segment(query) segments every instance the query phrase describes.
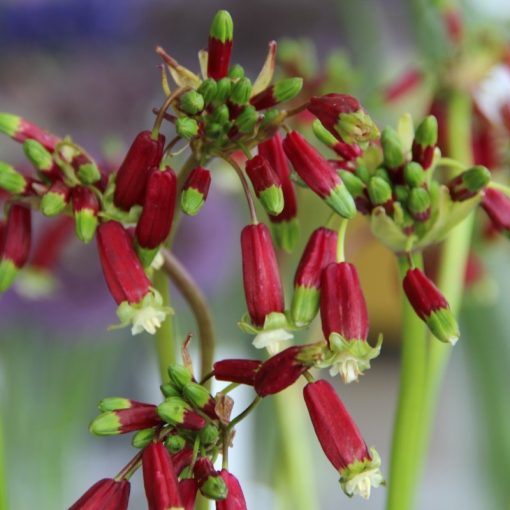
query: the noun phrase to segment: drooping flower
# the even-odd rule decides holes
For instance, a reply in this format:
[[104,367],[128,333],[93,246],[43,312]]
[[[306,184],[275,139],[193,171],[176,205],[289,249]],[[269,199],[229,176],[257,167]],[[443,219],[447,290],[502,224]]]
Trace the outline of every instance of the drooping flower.
[[272,167],[267,159],[257,154],[246,162],[246,172],[252,184],[256,194],[264,208],[269,214],[276,215],[282,212],[284,205],[284,198],[281,183],[278,175]]
[[74,504],[70,506],[68,510],[103,510],[107,509],[118,510],[127,510],[130,492],[130,484],[127,479],[117,480],[109,478],[105,478],[98,481],[83,494]]
[[227,76],[228,72],[233,41],[233,21],[228,11],[219,10],[213,19],[209,34],[208,49],[208,53],[207,76],[215,80],[219,80]]
[[207,197],[211,182],[211,176],[210,171],[200,166],[193,169],[190,174],[183,187],[180,200],[181,208],[184,213],[192,216],[198,214],[204,204]]
[[247,507],[243,492],[239,482],[236,477],[223,468],[220,472],[220,477],[224,480],[228,493],[226,498],[216,502],[216,510],[247,510]]

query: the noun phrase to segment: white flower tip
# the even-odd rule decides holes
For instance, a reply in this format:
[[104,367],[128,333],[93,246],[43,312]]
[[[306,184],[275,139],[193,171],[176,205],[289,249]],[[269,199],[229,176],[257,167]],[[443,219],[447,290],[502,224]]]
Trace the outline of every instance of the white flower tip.
[[371,469],[354,476],[354,477],[345,484],[345,492],[350,496],[359,495],[364,499],[369,499],[372,487],[377,488],[384,482],[380,469],[377,468]]
[[281,342],[292,339],[294,336],[284,329],[275,329],[273,330],[263,331],[257,334],[254,339],[252,343],[255,348],[260,349],[267,348],[270,353],[276,353],[279,351],[278,344]]
[[156,333],[156,331],[161,325],[165,319],[167,314],[166,312],[152,307],[147,307],[140,310],[134,315],[132,320],[133,324],[131,331],[134,336],[144,331],[152,335]]

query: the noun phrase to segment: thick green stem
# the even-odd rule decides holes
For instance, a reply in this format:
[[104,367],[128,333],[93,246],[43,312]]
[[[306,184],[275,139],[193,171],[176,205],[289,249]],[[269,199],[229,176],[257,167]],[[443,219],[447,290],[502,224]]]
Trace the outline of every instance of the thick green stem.
[[[173,331],[173,320],[171,315],[168,315],[155,335],[156,339],[156,347],[161,379],[163,383],[168,381],[168,374],[167,369],[169,365],[175,363],[175,347]],[[167,276],[163,270],[157,270],[155,274],[153,282],[155,289],[161,294],[164,306],[170,306],[170,296]]]
[[[426,339],[426,326],[416,314],[404,294],[401,299],[403,308],[401,352],[401,365],[399,394],[394,427],[389,478],[387,506],[388,510],[406,510],[412,507],[414,496],[416,473],[416,458],[419,443],[418,432],[420,428],[421,416],[421,404],[424,393],[427,348]],[[409,261],[407,257],[401,257],[399,261],[400,278],[404,277],[409,267]],[[421,254],[414,254],[413,259],[414,267],[421,268],[423,264]]]

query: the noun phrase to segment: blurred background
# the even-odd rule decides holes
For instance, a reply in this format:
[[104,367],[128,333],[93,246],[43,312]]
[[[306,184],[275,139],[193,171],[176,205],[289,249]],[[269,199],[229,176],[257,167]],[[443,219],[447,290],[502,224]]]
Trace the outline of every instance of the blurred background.
[[[343,52],[336,62],[338,87],[359,96],[381,125],[394,122],[402,112],[410,111],[419,118],[427,111],[436,78],[433,67],[444,55],[440,20],[425,0],[344,1],[266,0],[254,2],[195,0],[0,0],[0,110],[21,115],[59,135],[69,134],[98,158],[116,164],[135,133],[152,125],[151,109],[163,100],[154,48],[158,43],[182,63],[197,71],[196,51],[206,46],[210,21],[218,9],[229,9],[235,22],[234,61],[242,64],[248,76],[255,77],[265,57],[268,40],[290,38],[309,40],[300,48],[315,46],[317,68],[328,66],[328,56]],[[86,430],[101,397],[118,395],[157,403],[159,378],[152,337],[145,335],[133,338],[126,331],[106,332],[107,326],[115,322],[115,305],[105,286],[94,248],[70,241],[55,263],[52,295],[35,297],[31,283],[23,281],[0,297],[0,390],[9,508],[14,510],[66,508],[97,479],[114,475],[129,458],[129,438],[93,438]],[[504,509],[510,500],[507,483],[510,466],[509,337],[510,245],[500,241],[480,250],[484,268],[483,283],[467,292],[461,325],[462,335],[446,375],[423,483],[419,496],[418,509]],[[235,324],[244,312],[238,238],[247,216],[240,192],[227,178],[217,177],[202,215],[182,222],[175,244],[176,254],[200,284],[212,305],[219,344],[216,358],[257,355]],[[383,472],[387,473],[392,425],[398,387],[400,307],[396,269],[391,255],[370,237],[362,220],[350,234],[348,255],[358,265],[368,301],[373,339],[380,330],[386,334],[382,354],[359,384],[337,388],[369,444],[376,446],[383,459]],[[273,426],[276,410],[269,398],[237,431],[231,467],[245,489],[249,508],[278,509],[287,507],[273,490],[281,444]],[[306,437],[296,448],[309,449],[320,508],[382,509],[386,490],[375,490],[369,502],[346,499],[338,486],[337,479],[307,423]],[[460,4],[468,27],[502,34],[510,25],[510,3],[506,0],[473,0]],[[430,72],[424,86],[388,106],[381,99],[381,91],[404,72],[418,66]],[[301,192],[302,241],[328,214],[310,193]],[[173,288],[176,325],[182,338],[195,327],[186,305]],[[0,160],[23,165],[21,146],[1,137]],[[134,479],[130,509],[145,508],[140,473]],[[281,260],[289,291],[300,250]],[[250,392],[234,394],[238,410],[250,399]],[[41,219],[35,228],[38,234],[46,227]]]

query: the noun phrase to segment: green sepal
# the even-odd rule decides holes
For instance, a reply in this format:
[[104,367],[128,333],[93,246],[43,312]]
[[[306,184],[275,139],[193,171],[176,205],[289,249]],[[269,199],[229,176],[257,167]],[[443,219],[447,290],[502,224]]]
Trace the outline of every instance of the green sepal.
[[328,196],[323,199],[325,203],[341,216],[348,219],[353,218],[357,212],[356,206],[353,198],[342,181],[333,188]]
[[16,134],[18,130],[22,120],[19,116],[7,113],[0,113],[0,131],[10,137],[12,137]]
[[222,104],[217,107],[214,111],[210,117],[211,121],[222,125],[228,122],[229,120],[230,114],[228,106],[226,104]]
[[168,373],[170,380],[178,389],[182,390],[185,386],[193,381],[193,375],[190,370],[186,367],[182,365],[178,364],[172,364],[168,366]]
[[138,431],[133,435],[131,443],[134,448],[142,449],[149,445],[152,440],[154,439],[155,435],[155,428],[149,428],[147,429],[143,429]]
[[429,115],[417,126],[414,138],[415,143],[423,147],[432,146],[437,143],[438,135],[438,126],[437,119],[433,115]]
[[181,396],[181,394],[178,388],[173,384],[169,383],[165,383],[160,386],[160,389],[162,393],[166,398],[171,397],[177,397]]
[[182,450],[186,445],[186,440],[182,437],[178,435],[172,435],[168,436],[165,442],[165,446],[170,454],[175,454]]
[[[381,462],[380,456],[374,448],[370,448],[370,455],[373,458],[355,462],[349,465],[344,469],[340,471],[340,485],[344,493],[349,497],[358,494],[365,499],[369,499],[371,486],[375,488],[381,485],[385,485],[384,479],[380,470]],[[366,483],[367,479],[369,483]]]
[[463,183],[469,191],[473,192],[477,192],[482,190],[490,183],[491,177],[491,173],[485,166],[477,165],[470,168],[461,174]]
[[271,222],[270,226],[271,228],[272,236],[276,246],[280,249],[290,253],[294,250],[299,240],[300,234],[300,226],[297,218],[292,218],[292,219],[279,222]]
[[198,124],[196,120],[188,117],[181,117],[176,120],[175,125],[176,131],[178,135],[185,139],[190,139],[197,135],[199,128]]
[[191,187],[189,187],[181,192],[181,196],[180,203],[182,211],[186,214],[192,216],[196,215],[202,208],[205,202],[203,193],[196,189]]
[[42,197],[40,204],[40,209],[42,213],[46,216],[50,217],[55,216],[61,213],[67,206],[67,202],[65,198],[62,194],[50,191],[47,191]]
[[121,324],[111,325],[108,329],[112,330],[131,326],[131,331],[132,335],[136,335],[145,331],[150,334],[154,334],[164,321],[168,314],[174,314],[172,307],[164,306],[161,294],[152,288],[144,297],[140,303],[129,304],[127,301],[122,302],[118,307],[116,312]]
[[252,133],[256,125],[259,118],[259,115],[255,108],[251,105],[246,105],[243,110],[235,120],[235,124],[238,128],[241,133],[246,134]]
[[183,111],[189,114],[194,115],[200,112],[204,109],[205,104],[203,96],[195,90],[190,90],[186,92],[179,97],[179,108]]
[[420,220],[419,216],[427,212],[431,208],[431,203],[430,196],[426,189],[422,188],[411,188],[408,199],[406,204],[411,214],[415,219]]
[[216,94],[215,101],[219,103],[223,103],[230,95],[232,91],[232,80],[228,76],[217,81],[217,89]]
[[135,249],[138,257],[144,268],[149,268],[157,255],[158,255],[160,248],[159,246],[155,248],[151,249],[141,247],[136,241],[135,244]]
[[410,162],[405,166],[404,171],[404,178],[407,184],[412,187],[419,187],[425,182],[427,174],[423,168],[419,163],[415,162]]
[[334,128],[345,143],[351,144],[355,143],[358,144],[375,140],[379,137],[379,129],[369,115],[363,110],[358,110],[357,112],[345,113],[340,114],[337,122]]
[[94,238],[95,233],[98,226],[98,218],[96,212],[91,209],[85,208],[78,211],[74,214],[75,224],[75,232],[77,237],[83,242],[87,244]]
[[93,184],[97,182],[101,179],[101,175],[99,170],[96,164],[92,162],[88,162],[83,164],[79,166],[78,171],[78,176],[81,182],[88,185]]
[[245,314],[238,323],[239,328],[245,333],[249,334],[256,335],[252,343],[257,348],[264,348],[269,347],[278,342],[289,340],[294,336],[286,330],[295,330],[296,328],[284,313],[272,312],[266,316],[263,327],[258,327],[253,325],[248,314]]
[[26,156],[36,168],[43,173],[49,171],[53,166],[54,161],[51,154],[42,144],[35,140],[29,139],[23,142],[23,150]]
[[244,77],[245,76],[245,72],[243,67],[238,64],[234,64],[236,65],[231,66],[229,70],[228,75],[231,79],[236,80],[237,80]]
[[249,100],[251,94],[252,86],[251,82],[248,78],[244,77],[235,82],[230,95],[230,99],[233,103],[238,105],[242,105],[246,104]]
[[218,476],[209,476],[205,482],[200,486],[200,492],[206,497],[215,500],[222,500],[226,498],[228,493],[228,490],[225,482],[221,476],[217,475]]
[[11,259],[4,259],[0,261],[0,293],[4,292],[10,288],[14,282],[19,271],[19,270]]
[[390,127],[386,127],[382,132],[381,137],[381,144],[383,149],[384,161],[385,165],[389,168],[400,168],[405,162],[405,156],[402,142],[397,131]]
[[109,397],[101,400],[98,405],[98,409],[102,412],[106,412],[119,410],[124,409],[128,409],[132,407],[131,400],[126,398],[120,397]]
[[215,99],[217,92],[217,83],[213,78],[208,78],[201,83],[197,90],[202,96],[206,105],[210,103]]
[[298,285],[294,289],[290,313],[291,318],[294,325],[301,328],[310,324],[316,316],[319,310],[320,300],[320,289]]
[[160,417],[166,422],[173,425],[178,425],[184,423],[184,418],[185,412],[191,410],[187,403],[178,397],[169,397],[162,403],[157,407],[157,412]]
[[189,382],[184,385],[182,389],[183,395],[187,401],[191,403],[193,407],[197,408],[202,409],[206,406],[210,398],[210,394],[208,390],[204,387],[197,383]]
[[94,419],[89,426],[89,430],[92,434],[100,436],[107,436],[116,435],[120,434],[121,426],[120,418],[118,416],[114,411],[109,411],[101,414]]
[[216,425],[212,423],[208,423],[203,429],[199,431],[199,436],[201,444],[207,446],[212,445],[216,443],[219,437],[219,431]]
[[271,185],[271,186],[263,190],[259,193],[258,197],[262,205],[268,214],[274,215],[278,215],[283,211],[284,205],[284,198],[282,188],[281,186]]
[[331,333],[328,340],[329,344],[329,350],[325,352],[324,359],[315,365],[321,368],[330,368],[330,376],[340,375],[344,383],[348,384],[354,381],[357,381],[359,376],[366,370],[370,368],[370,361],[375,358],[380,354],[383,338],[380,334],[374,348],[367,341],[360,339],[347,339],[337,333]]
[[433,335],[439,340],[444,343],[448,343],[452,345],[455,345],[459,338],[460,334],[458,324],[453,314],[449,308],[441,308],[434,311],[426,319],[427,326]]
[[303,84],[303,79],[299,77],[293,77],[278,81],[273,87],[272,93],[275,99],[278,103],[287,101],[292,99],[298,95],[301,91]]
[[390,185],[382,178],[377,176],[373,176],[370,180],[368,184],[368,193],[371,201],[375,206],[382,205],[391,200],[392,196],[392,189]]
[[215,39],[223,43],[232,41],[233,37],[233,21],[231,16],[229,12],[225,10],[219,10],[215,15],[212,22],[210,29],[209,35]]
[[19,194],[25,191],[27,184],[25,177],[21,174],[12,166],[4,162],[0,162],[0,187],[9,193],[14,194]]
[[340,170],[338,173],[346,187],[351,196],[355,197],[363,196],[365,191],[366,187],[363,181],[357,176],[351,172],[344,170]]

